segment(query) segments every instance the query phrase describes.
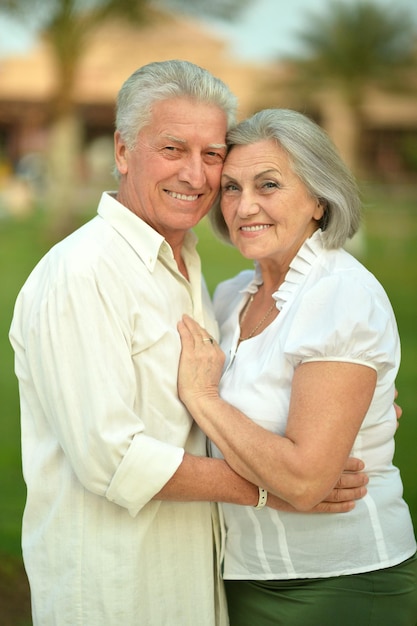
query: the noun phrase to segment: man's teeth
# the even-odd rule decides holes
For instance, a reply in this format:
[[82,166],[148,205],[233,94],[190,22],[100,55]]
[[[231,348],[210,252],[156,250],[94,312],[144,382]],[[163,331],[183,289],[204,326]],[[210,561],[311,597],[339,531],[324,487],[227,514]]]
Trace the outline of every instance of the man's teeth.
[[169,191],[166,193],[172,197],[178,199],[186,201],[193,201],[197,199],[198,198],[198,194],[194,195],[188,195],[176,193],[176,192]]
[[249,231],[247,232],[253,231],[257,231],[269,228],[269,225],[256,225],[252,226],[242,226],[241,229],[243,231]]

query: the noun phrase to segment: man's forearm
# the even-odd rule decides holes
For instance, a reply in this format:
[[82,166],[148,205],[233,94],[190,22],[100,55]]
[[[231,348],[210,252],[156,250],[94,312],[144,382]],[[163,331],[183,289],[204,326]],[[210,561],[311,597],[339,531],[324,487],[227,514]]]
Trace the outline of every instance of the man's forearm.
[[258,488],[234,472],[224,460],[195,456],[185,453],[182,463],[172,477],[153,498],[159,500],[182,501],[203,501],[224,502],[243,505],[255,506],[258,499]]

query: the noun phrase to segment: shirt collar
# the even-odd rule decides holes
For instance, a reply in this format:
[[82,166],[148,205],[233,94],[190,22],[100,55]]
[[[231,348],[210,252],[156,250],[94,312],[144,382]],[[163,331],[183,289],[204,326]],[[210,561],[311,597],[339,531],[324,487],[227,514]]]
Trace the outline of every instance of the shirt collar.
[[[102,218],[115,230],[119,233],[136,252],[151,273],[154,269],[159,256],[173,258],[172,250],[165,238],[135,214],[118,201],[115,196],[116,192],[107,191],[102,194],[97,213]],[[188,249],[195,249],[197,241],[197,237],[194,232],[189,231],[184,240],[184,247]]]
[[[290,300],[303,280],[306,275],[308,275],[317,257],[319,257],[324,248],[322,231],[318,228],[302,245],[294,258],[291,262],[283,283],[280,286],[277,291],[272,294],[272,298],[276,300],[278,309],[281,311],[286,301]],[[255,294],[262,283],[262,273],[258,262],[255,262],[255,270],[252,279],[249,284],[239,291],[241,293]]]

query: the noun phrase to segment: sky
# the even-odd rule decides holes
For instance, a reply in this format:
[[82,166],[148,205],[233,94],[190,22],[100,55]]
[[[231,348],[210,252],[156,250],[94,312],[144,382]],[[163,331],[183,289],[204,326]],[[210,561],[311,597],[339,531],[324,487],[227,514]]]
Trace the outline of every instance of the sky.
[[249,61],[260,62],[275,59],[297,51],[296,39],[294,33],[301,25],[306,12],[312,10],[321,12],[326,7],[328,0],[253,0],[236,23],[226,25],[217,24],[212,28],[229,41],[229,51],[238,58]]
[[[226,26],[216,26],[217,32],[225,34],[230,43],[230,51],[242,60],[267,61],[279,58],[286,55],[298,52],[296,33],[305,23],[306,13],[311,11],[323,14],[330,0],[253,0],[237,23]],[[411,11],[417,25],[417,0],[396,0],[395,5],[397,9],[404,7]],[[393,0],[375,0],[379,5],[392,7]]]
[[[296,31],[305,23],[306,11],[312,11],[322,13],[325,9],[329,0],[253,0],[248,8],[241,16],[239,20],[232,24],[207,23],[208,28],[229,42],[229,52],[238,59],[246,61],[262,62],[280,58],[286,55],[298,52],[297,45]],[[33,35],[22,27],[0,17],[0,56],[28,51],[34,41]],[[411,10],[417,24],[417,0],[396,0],[396,8],[403,6]],[[392,0],[374,0],[383,6],[392,6]]]

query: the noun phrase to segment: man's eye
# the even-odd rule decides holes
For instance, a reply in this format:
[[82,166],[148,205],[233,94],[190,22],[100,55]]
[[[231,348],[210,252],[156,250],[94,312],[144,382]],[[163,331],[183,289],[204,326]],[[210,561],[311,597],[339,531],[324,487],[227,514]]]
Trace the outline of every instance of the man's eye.
[[223,154],[215,151],[208,151],[206,154],[208,159],[212,160],[222,162],[224,161],[224,157]]

